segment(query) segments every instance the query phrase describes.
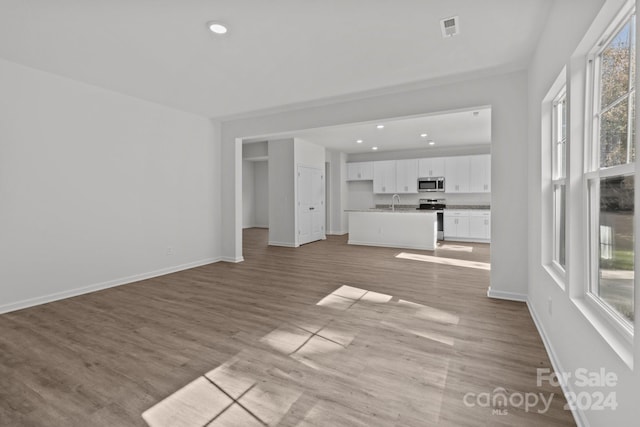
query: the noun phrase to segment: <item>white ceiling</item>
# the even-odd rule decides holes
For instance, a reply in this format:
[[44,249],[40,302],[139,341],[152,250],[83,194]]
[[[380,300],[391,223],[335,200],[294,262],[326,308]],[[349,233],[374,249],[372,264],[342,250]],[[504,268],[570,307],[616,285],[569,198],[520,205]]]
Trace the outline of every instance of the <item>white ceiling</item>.
[[[496,67],[526,67],[547,16],[552,0],[269,0],[0,0],[0,57],[78,80],[209,117],[216,117],[345,95],[427,80],[432,78]],[[442,39],[439,19],[459,14],[461,34],[449,39]],[[217,38],[206,29],[206,21],[219,20],[229,24],[229,34]]]
[[[484,145],[491,143],[491,107],[480,107],[474,109],[401,119],[344,125],[306,130],[277,135],[276,137],[298,137],[323,146],[329,149],[350,154],[373,152],[372,147],[378,147],[377,152],[423,149],[441,150],[453,147]],[[244,140],[245,143],[264,141],[267,137],[258,137]],[[382,129],[377,129],[378,124],[385,125]],[[424,133],[428,134],[426,138],[420,136]],[[428,141],[433,141],[435,145],[429,145]],[[357,140],[363,141],[360,145]]]

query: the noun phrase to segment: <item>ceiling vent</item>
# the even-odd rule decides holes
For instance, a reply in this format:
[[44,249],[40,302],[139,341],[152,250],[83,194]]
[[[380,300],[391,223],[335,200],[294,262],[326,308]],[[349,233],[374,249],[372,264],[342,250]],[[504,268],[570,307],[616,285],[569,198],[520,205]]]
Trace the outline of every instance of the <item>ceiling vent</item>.
[[459,34],[459,19],[458,15],[453,17],[447,18],[440,20],[441,26],[442,34],[444,38],[448,38]]

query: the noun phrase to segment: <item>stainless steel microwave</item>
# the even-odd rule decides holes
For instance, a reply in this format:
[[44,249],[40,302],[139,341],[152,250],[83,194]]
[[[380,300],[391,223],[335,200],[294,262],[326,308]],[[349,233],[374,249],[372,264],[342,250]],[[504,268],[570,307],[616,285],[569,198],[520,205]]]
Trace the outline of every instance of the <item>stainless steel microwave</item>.
[[426,177],[424,178],[418,178],[418,192],[444,192],[445,188],[444,177]]

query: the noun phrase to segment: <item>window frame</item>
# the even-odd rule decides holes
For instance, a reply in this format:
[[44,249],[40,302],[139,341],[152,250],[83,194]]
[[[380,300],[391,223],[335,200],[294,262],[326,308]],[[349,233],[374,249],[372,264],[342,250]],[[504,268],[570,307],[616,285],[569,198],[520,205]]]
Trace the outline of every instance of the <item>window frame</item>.
[[[551,255],[550,264],[557,274],[564,280],[566,276],[567,264],[567,221],[568,199],[567,194],[568,156],[567,158],[569,137],[568,126],[568,106],[569,100],[567,94],[567,88],[566,81],[564,81],[561,88],[555,95],[551,104],[551,160],[550,164],[551,168],[551,202],[550,204],[552,212],[551,217],[552,226],[551,241]],[[557,215],[557,200],[556,189],[562,188],[564,192],[564,239],[565,243],[564,250],[564,256],[565,262],[564,266],[560,263],[559,256],[559,248],[560,244],[559,227]],[[564,100],[564,115],[565,135],[564,139],[558,139],[560,122],[557,108]],[[563,168],[564,174],[560,177],[558,173],[559,162],[557,149],[559,143],[564,143]]]
[[[583,291],[585,301],[597,314],[599,318],[603,319],[617,331],[628,343],[633,344],[634,330],[633,322],[617,311],[594,291],[598,287],[599,271],[599,232],[600,192],[591,188],[603,178],[622,176],[635,176],[635,161],[630,163],[630,145],[627,146],[627,163],[605,167],[600,167],[600,125],[603,112],[601,106],[601,55],[612,41],[635,14],[637,24],[636,6],[630,3],[618,16],[587,56],[586,86],[586,113],[583,179],[583,194],[585,198],[587,211],[584,225],[587,236],[588,248],[586,256],[587,275]],[[629,102],[629,98],[633,97],[633,101],[637,104],[635,81],[629,78],[629,87],[624,95],[611,102],[605,112],[624,102]],[[629,107],[627,114],[627,145],[631,139],[631,120],[635,120]],[[635,217],[636,211],[634,207],[634,228],[636,223]],[[634,280],[634,296],[637,291]],[[634,257],[636,251],[634,242]]]

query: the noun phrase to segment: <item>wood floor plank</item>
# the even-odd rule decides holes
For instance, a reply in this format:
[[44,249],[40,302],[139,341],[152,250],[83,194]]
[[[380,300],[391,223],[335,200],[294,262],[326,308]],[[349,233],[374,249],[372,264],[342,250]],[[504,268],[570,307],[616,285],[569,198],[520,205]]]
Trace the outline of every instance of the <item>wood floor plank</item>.
[[[476,265],[490,262],[490,245],[446,242],[433,252],[346,245],[346,236],[330,236],[325,240],[297,248],[267,247],[267,229],[249,229],[244,232],[244,262],[212,264],[11,313],[0,316],[0,426],[146,426],[142,413],[154,427],[175,416],[174,407],[209,426],[278,425],[284,427],[329,426],[556,426],[575,425],[558,388],[536,385],[536,369],[552,367],[525,304],[486,298],[491,272]],[[499,416],[492,407],[468,404],[464,397],[504,389],[506,393],[556,394],[546,414],[513,406]],[[455,259],[459,266],[430,262],[426,256]],[[224,404],[208,403],[200,388]]]

